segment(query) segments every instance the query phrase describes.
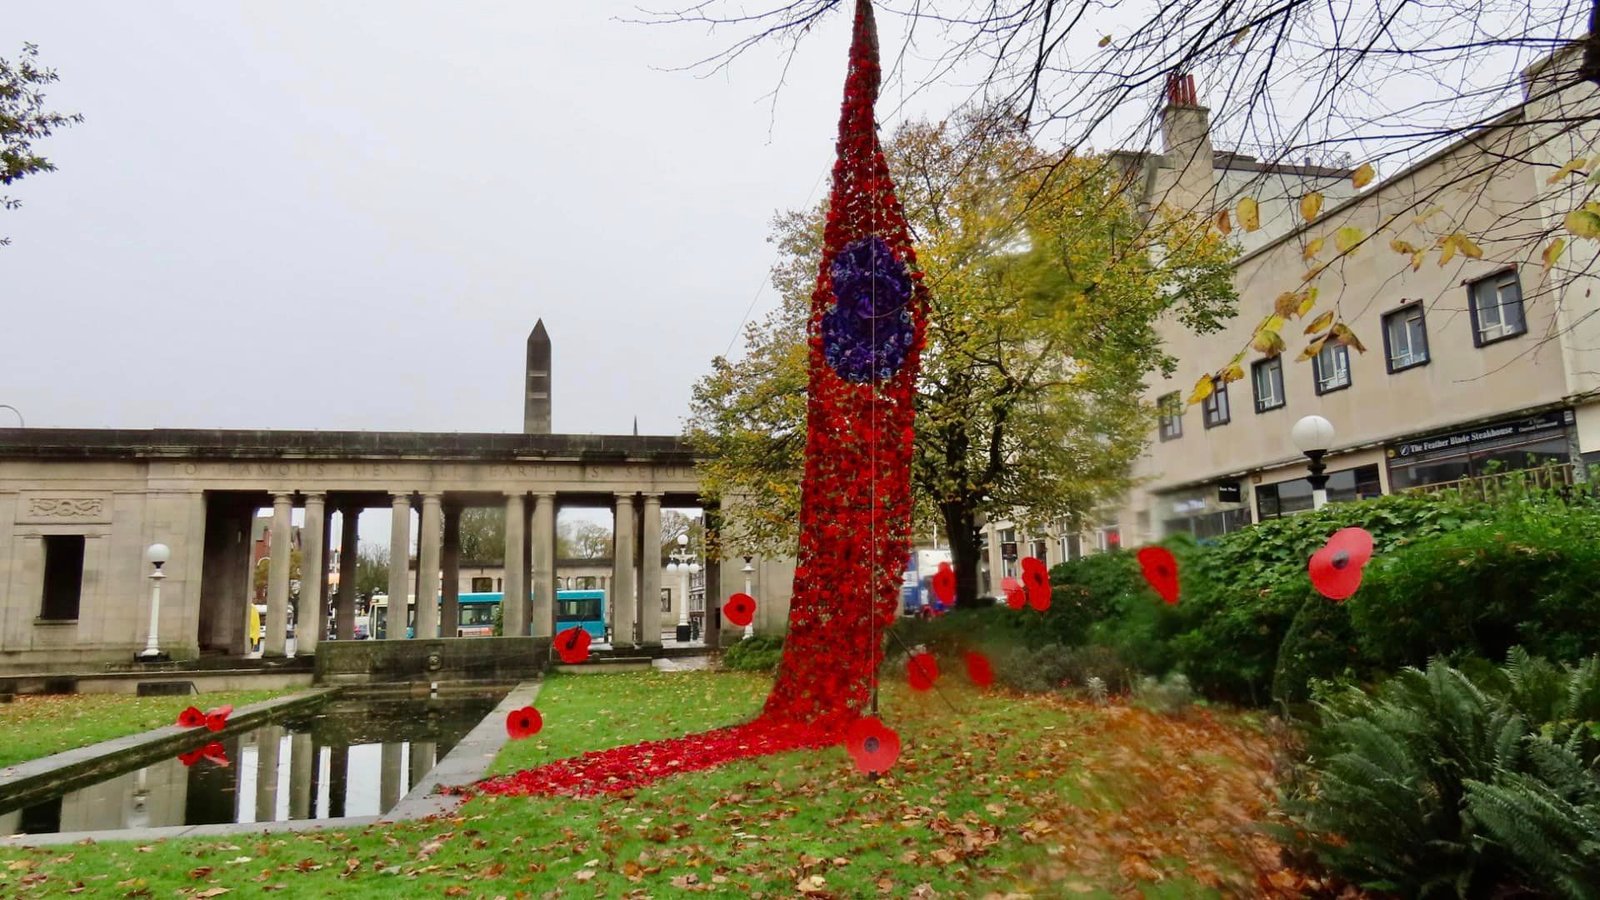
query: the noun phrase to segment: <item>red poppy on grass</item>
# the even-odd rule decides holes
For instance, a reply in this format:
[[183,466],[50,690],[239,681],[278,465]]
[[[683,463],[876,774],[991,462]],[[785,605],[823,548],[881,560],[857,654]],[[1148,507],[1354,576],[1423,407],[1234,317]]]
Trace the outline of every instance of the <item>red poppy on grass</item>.
[[205,725],[211,731],[215,732],[220,731],[226,726],[228,718],[233,710],[232,705],[224,705],[205,712]]
[[542,716],[533,706],[526,706],[508,713],[506,725],[508,734],[511,739],[518,740],[529,737],[539,732],[542,728]]
[[733,594],[723,608],[723,614],[727,621],[734,625],[743,627],[751,624],[756,607],[756,600],[750,595],[741,592]]
[[1001,585],[1007,604],[1011,609],[1020,610],[1027,604],[1026,590],[1021,581],[1014,577],[1007,576],[1002,578]]
[[1361,583],[1364,567],[1373,554],[1373,538],[1367,531],[1358,527],[1347,527],[1335,532],[1323,547],[1311,556],[1308,567],[1312,583],[1318,592],[1333,600],[1342,601],[1353,595]]
[[206,724],[206,715],[199,710],[195,706],[190,706],[181,712],[178,717],[176,723],[178,727],[187,728],[199,727]]
[[914,690],[919,692],[931,689],[939,674],[936,660],[931,653],[921,652],[911,655],[908,661],[908,678],[910,687]]
[[968,651],[963,655],[968,675],[971,681],[981,687],[987,687],[993,684],[995,678],[992,666],[986,656],[975,651]]
[[866,717],[856,720],[848,729],[845,742],[846,750],[853,758],[858,768],[866,774],[881,774],[888,771],[897,761],[901,749],[900,740],[896,732],[888,728],[876,717]]
[[1148,546],[1138,550],[1137,557],[1145,579],[1161,598],[1168,604],[1177,604],[1179,597],[1179,586],[1177,561],[1169,549],[1158,546]]
[[1041,612],[1049,609],[1052,590],[1049,577],[1048,568],[1044,562],[1034,557],[1028,557],[1021,560],[1022,580],[1027,600],[1031,607]]
[[956,594],[957,582],[956,575],[951,564],[947,562],[941,562],[931,580],[931,589],[936,598],[942,603],[947,605],[953,602]]
[[554,642],[556,651],[563,662],[569,664],[577,664],[585,662],[589,657],[592,638],[585,628],[574,626],[559,633]]

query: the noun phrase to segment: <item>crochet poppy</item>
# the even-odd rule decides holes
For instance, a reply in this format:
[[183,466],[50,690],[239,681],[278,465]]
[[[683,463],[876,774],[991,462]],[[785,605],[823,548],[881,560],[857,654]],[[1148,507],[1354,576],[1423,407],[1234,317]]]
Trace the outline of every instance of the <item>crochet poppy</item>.
[[233,710],[232,705],[224,705],[205,712],[205,724],[208,729],[213,732],[221,731],[226,726],[228,718]]
[[190,706],[181,712],[178,717],[176,723],[178,727],[187,728],[199,727],[206,724],[206,715],[199,710],[195,706]]
[[936,660],[931,653],[922,652],[911,655],[908,661],[908,678],[910,687],[914,690],[921,692],[931,689],[939,674]]
[[1001,579],[1001,584],[1007,605],[1012,609],[1019,610],[1028,604],[1026,590],[1022,582],[1014,577],[1008,576]]
[[202,756],[202,748],[196,748],[196,749],[183,753],[178,756],[179,761],[186,767],[192,767]]
[[756,607],[756,600],[746,593],[733,593],[723,608],[724,618],[731,624],[743,627],[751,624]]
[[934,595],[941,603],[948,605],[953,602],[956,594],[957,580],[953,568],[949,562],[941,562],[931,580],[931,588]]
[[213,741],[203,746],[179,755],[178,759],[186,767],[191,767],[201,759],[205,759],[221,767],[227,767],[230,762],[223,744],[217,741]]
[[1177,562],[1171,551],[1164,547],[1156,546],[1147,546],[1138,551],[1137,556],[1144,578],[1161,598],[1168,604],[1177,604],[1179,597],[1179,587]]
[[542,716],[533,706],[526,706],[508,713],[506,725],[508,734],[511,739],[518,740],[529,737],[539,732],[542,728]]
[[1049,608],[1052,590],[1047,565],[1042,561],[1033,557],[1028,557],[1021,560],[1022,580],[1028,604],[1034,609],[1042,612]]
[[968,676],[973,683],[981,687],[989,687],[994,681],[995,677],[991,663],[984,655],[975,651],[967,651],[963,654]]
[[1308,567],[1312,584],[1320,594],[1336,601],[1342,601],[1353,595],[1360,586],[1364,567],[1373,554],[1373,539],[1370,533],[1360,527],[1347,527],[1335,532],[1323,547],[1311,556]]
[[562,631],[555,637],[554,646],[563,663],[570,664],[584,663],[589,657],[592,638],[586,629],[575,626]]
[[855,721],[848,729],[845,741],[846,749],[862,772],[869,774],[881,774],[888,771],[897,761],[901,747],[899,736],[894,730],[887,728],[877,717],[865,717]]

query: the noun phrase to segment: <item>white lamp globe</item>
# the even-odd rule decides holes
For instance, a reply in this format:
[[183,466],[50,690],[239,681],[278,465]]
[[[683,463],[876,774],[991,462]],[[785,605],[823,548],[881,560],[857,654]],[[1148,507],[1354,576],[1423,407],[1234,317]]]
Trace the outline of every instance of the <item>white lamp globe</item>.
[[1300,451],[1307,454],[1329,450],[1335,438],[1335,428],[1326,418],[1316,415],[1308,415],[1297,421],[1291,430],[1291,440]]
[[160,543],[156,543],[149,546],[146,551],[145,557],[148,562],[158,567],[164,564],[170,558],[170,551],[167,545]]
[[676,542],[680,549],[687,548],[689,541],[687,533],[677,535]]

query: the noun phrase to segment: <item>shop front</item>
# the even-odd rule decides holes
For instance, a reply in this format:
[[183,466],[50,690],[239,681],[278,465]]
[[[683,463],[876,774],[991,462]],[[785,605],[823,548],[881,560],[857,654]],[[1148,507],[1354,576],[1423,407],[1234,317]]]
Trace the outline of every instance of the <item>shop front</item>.
[[1575,420],[1573,409],[1559,409],[1475,426],[1446,433],[1413,437],[1385,447],[1392,491],[1397,491],[1451,482],[1497,473],[1566,464],[1572,461]]
[[1192,489],[1159,495],[1156,499],[1162,520],[1162,535],[1189,534],[1199,539],[1213,538],[1248,527],[1252,522],[1249,507],[1243,502],[1242,487],[1238,481],[1229,481]]

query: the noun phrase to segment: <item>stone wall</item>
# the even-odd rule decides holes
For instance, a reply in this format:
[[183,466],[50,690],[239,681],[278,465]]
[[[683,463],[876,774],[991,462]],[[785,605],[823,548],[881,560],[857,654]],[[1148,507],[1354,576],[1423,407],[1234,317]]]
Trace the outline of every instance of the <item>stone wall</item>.
[[351,684],[412,681],[474,681],[517,682],[541,673],[548,667],[551,639],[531,637],[493,637],[426,640],[374,640],[322,643],[316,656],[316,681],[320,684]]

